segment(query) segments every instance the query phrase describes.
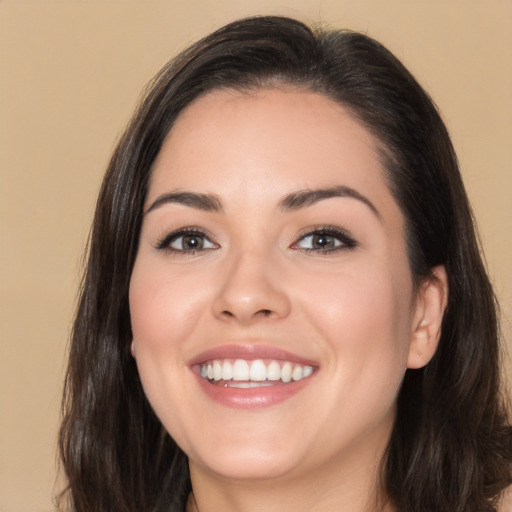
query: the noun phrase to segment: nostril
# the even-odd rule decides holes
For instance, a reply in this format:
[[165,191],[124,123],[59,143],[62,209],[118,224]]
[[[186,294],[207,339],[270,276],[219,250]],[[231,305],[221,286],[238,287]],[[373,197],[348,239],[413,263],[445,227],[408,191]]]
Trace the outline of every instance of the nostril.
[[[263,317],[267,318],[271,316],[273,314],[272,310],[268,309],[263,309],[256,311],[252,316],[253,318],[258,317]],[[236,316],[234,313],[228,310],[221,311],[221,315],[225,317],[232,318]]]

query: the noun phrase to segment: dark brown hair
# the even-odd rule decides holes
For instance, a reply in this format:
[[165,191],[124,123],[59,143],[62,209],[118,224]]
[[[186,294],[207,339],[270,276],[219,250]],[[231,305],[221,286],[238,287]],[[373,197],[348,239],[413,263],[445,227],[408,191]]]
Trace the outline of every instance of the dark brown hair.
[[297,21],[281,17],[256,17],[231,23],[198,42],[169,63],[154,79],[113,155],[101,189],[90,239],[87,264],[72,336],[63,404],[60,450],[69,485],[66,494],[77,512],[116,512],[183,511],[190,486],[186,456],[165,431],[146,400],[129,348],[131,339],[128,290],[138,244],[144,200],[153,163],[169,130],[185,107],[202,94],[220,87],[245,91],[261,87],[293,86],[323,94],[345,106],[381,143],[381,154],[389,185],[405,217],[411,270],[417,284],[430,276],[432,267],[445,264],[449,280],[449,300],[437,353],[425,369],[407,371],[398,399],[397,417],[382,470],[384,487],[399,512],[493,512],[501,492],[511,481],[511,432],[500,387],[499,337],[495,298],[482,262],[472,216],[449,135],[431,99],[401,63],[379,43],[365,35],[348,31],[312,29]]

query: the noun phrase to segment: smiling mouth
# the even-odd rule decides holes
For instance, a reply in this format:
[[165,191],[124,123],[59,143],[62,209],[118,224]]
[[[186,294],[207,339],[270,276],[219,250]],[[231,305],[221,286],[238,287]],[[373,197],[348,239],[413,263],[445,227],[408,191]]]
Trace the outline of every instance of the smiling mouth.
[[243,344],[228,344],[215,347],[196,356],[189,364],[202,390],[210,399],[224,407],[257,411],[267,407],[270,407],[291,399],[311,384],[320,368],[313,360],[304,358],[271,345]]
[[199,374],[202,379],[214,385],[232,388],[239,388],[243,389],[247,388],[268,387],[278,385],[287,384],[305,379],[311,376],[315,370],[313,366],[294,363],[287,361],[257,359],[253,360],[238,359],[234,360],[216,360],[208,361],[198,365]]

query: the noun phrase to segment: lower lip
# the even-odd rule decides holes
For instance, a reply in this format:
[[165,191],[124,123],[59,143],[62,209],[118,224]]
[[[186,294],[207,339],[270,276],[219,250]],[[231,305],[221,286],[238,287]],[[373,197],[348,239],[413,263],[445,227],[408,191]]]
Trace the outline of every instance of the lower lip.
[[202,389],[210,399],[226,407],[244,409],[260,409],[272,406],[281,403],[297,394],[310,383],[312,376],[302,379],[298,381],[285,384],[278,384],[271,386],[265,386],[253,388],[240,388],[226,387],[212,384],[199,376],[195,374],[199,384]]

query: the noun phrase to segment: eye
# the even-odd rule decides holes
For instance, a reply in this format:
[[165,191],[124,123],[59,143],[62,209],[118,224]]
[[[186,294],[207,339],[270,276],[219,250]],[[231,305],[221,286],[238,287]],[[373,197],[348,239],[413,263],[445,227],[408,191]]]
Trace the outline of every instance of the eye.
[[157,249],[172,251],[172,252],[193,253],[200,251],[209,250],[218,248],[218,245],[212,242],[203,231],[193,228],[186,228],[169,234],[157,244]]
[[294,249],[301,249],[310,252],[326,253],[343,249],[350,249],[356,247],[357,244],[355,240],[344,231],[338,228],[328,227],[323,228],[317,228],[303,235],[292,247]]

